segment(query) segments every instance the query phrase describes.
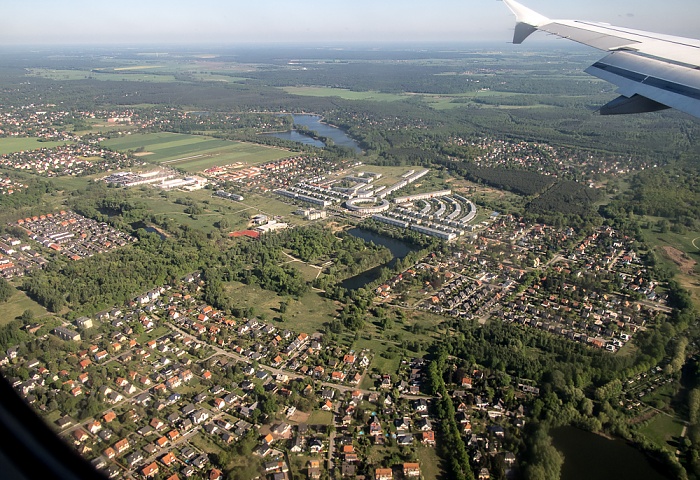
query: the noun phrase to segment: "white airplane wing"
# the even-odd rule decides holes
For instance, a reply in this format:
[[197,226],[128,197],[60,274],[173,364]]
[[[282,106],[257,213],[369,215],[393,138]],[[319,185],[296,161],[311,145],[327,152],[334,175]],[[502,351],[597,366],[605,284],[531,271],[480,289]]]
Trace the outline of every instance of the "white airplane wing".
[[621,96],[601,108],[600,113],[604,115],[649,112],[671,107],[700,118],[700,40],[660,34],[624,28],[601,23],[571,20],[552,20],[512,0],[503,0],[517,18],[513,43],[520,44],[532,33],[539,30],[610,52],[607,56],[587,68],[585,72],[617,85]]

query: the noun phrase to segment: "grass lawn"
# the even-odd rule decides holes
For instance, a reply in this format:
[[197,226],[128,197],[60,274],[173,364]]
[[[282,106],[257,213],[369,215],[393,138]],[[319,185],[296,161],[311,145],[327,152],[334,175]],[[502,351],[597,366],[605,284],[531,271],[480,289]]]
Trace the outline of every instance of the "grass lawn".
[[171,331],[169,327],[163,326],[158,326],[153,329],[149,332],[146,332],[142,334],[137,338],[137,342],[142,345],[146,343],[151,340],[159,338],[167,333]]
[[321,410],[315,410],[310,416],[308,420],[308,425],[330,425],[333,420],[333,413]]
[[0,138],[0,154],[6,154],[23,151],[37,150],[43,148],[51,148],[62,145],[65,145],[73,142],[59,141],[41,141],[37,138],[29,137],[21,137],[19,138],[13,137],[11,138]]
[[648,424],[640,428],[640,432],[657,445],[675,453],[676,447],[668,442],[676,441],[681,434],[683,426],[678,420],[663,414],[659,414],[650,420]]
[[436,480],[439,478],[445,478],[445,472],[441,467],[443,462],[437,454],[435,447],[430,447],[419,445],[415,448],[420,465],[422,476],[424,480]]
[[191,437],[188,441],[192,444],[192,445],[205,452],[210,453],[214,453],[216,454],[221,453],[222,449],[215,443],[211,440],[210,436],[201,432]]
[[47,310],[26,295],[24,292],[17,290],[6,303],[0,304],[1,313],[0,316],[0,326],[4,326],[23,314],[25,310],[30,310],[36,319],[50,315]]
[[300,261],[290,261],[289,263],[285,262],[288,266],[291,266],[300,271],[305,281],[310,282],[314,280],[319,274],[320,270],[311,266]]

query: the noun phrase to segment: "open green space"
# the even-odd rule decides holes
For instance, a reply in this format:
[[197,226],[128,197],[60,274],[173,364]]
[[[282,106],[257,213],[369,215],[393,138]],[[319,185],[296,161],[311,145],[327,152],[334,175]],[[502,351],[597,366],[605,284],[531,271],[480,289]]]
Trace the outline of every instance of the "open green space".
[[321,410],[315,410],[310,416],[307,423],[311,425],[331,425],[333,420],[333,413]]
[[44,148],[50,148],[71,143],[64,141],[43,141],[34,137],[10,137],[6,138],[0,138],[0,155],[23,151],[29,151]]
[[156,74],[116,72],[106,73],[89,70],[68,70],[44,68],[31,69],[31,75],[58,81],[84,80],[86,79],[108,81],[131,81],[157,83],[165,83],[177,81],[174,75],[170,74]]
[[325,97],[339,97],[348,100],[361,100],[384,101],[391,101],[404,100],[409,97],[404,94],[397,94],[383,93],[375,91],[354,91],[340,88],[324,87],[291,86],[282,88],[288,93],[302,96]]
[[675,452],[677,446],[669,442],[676,442],[682,433],[683,425],[679,420],[664,414],[658,414],[645,425],[640,428],[640,432],[657,445],[662,448]]
[[[675,274],[675,279],[686,289],[690,292],[696,305],[700,305],[700,282],[697,281],[700,274],[700,232],[687,232],[683,234],[675,233],[670,231],[662,233],[653,225],[651,228],[643,229],[644,239],[654,250],[657,261]],[[682,252],[683,256],[675,255],[669,247]],[[647,217],[652,225],[657,221],[658,217]]]
[[[228,295],[235,299],[236,304],[247,307],[253,307],[255,314],[269,320],[277,319],[273,323],[283,328],[287,328],[310,334],[320,330],[324,324],[334,318],[338,308],[334,302],[323,297],[321,293],[314,291],[307,292],[297,300],[291,298],[284,314],[279,313],[280,303],[287,299],[255,285],[247,285],[236,281],[227,283],[225,288]],[[284,320],[282,323],[278,322],[281,315]]]
[[197,81],[210,82],[237,83],[241,83],[245,82],[249,80],[249,78],[243,77],[239,77],[221,74],[211,73],[193,73],[192,75]]
[[208,136],[179,134],[162,132],[150,134],[131,135],[105,141],[103,145],[109,148],[122,151],[139,149],[143,151],[143,159],[155,163],[162,163],[191,172],[197,172],[215,166],[225,165],[237,162],[254,165],[288,157],[293,154],[285,150],[253,144],[216,139]]
[[292,261],[289,258],[289,262],[285,261],[285,265],[291,266],[300,271],[305,281],[310,282],[316,279],[319,274],[319,269],[309,265],[301,261]]
[[4,326],[23,314],[26,310],[30,310],[36,319],[49,315],[46,309],[27,296],[24,292],[17,290],[10,298],[7,302],[0,304],[0,326]]
[[435,447],[430,447],[422,445],[418,445],[415,449],[417,458],[419,459],[421,469],[421,473],[424,480],[436,480],[439,478],[444,478],[445,473],[441,467],[441,461],[436,451]]

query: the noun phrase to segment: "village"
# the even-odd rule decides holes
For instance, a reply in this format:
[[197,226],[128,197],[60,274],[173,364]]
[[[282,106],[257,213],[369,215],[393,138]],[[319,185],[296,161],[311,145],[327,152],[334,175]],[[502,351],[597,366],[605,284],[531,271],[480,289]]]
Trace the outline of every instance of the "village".
[[[246,444],[269,478],[288,478],[291,469],[310,478],[326,478],[338,471],[343,478],[420,478],[422,465],[417,450],[435,449],[436,439],[429,406],[433,399],[424,392],[425,360],[404,358],[398,371],[373,377],[374,387],[365,391],[357,386],[368,371],[373,353],[341,350],[327,343],[319,332],[309,334],[283,330],[254,318],[232,319],[197,300],[202,283],[199,274],[192,274],[177,285],[150,290],[126,305],[58,325],[32,323],[25,328],[36,339],[30,351],[26,345],[10,348],[0,362],[17,390],[52,422],[61,435],[110,477],[141,478],[184,478],[207,471],[208,478],[221,478],[223,453],[227,445]],[[516,458],[507,452],[507,436],[523,425],[523,401],[525,393],[515,384],[500,385],[499,380],[475,366],[474,371],[455,380],[454,394],[464,434],[472,448],[476,462],[499,455],[510,466]],[[485,470],[479,478],[489,478]]]
[[[664,297],[656,292],[656,284],[634,250],[634,239],[623,235],[609,227],[601,227],[578,243],[573,237],[573,231],[541,225],[528,226],[513,217],[503,216],[472,237],[472,248],[456,248],[450,257],[431,257],[421,261],[388,282],[376,288],[375,292],[383,302],[405,305],[457,318],[475,319],[483,323],[491,318],[540,329],[593,347],[615,352],[624,346],[638,330],[654,324],[659,314],[670,312]],[[425,283],[419,284],[415,279],[423,279]]]

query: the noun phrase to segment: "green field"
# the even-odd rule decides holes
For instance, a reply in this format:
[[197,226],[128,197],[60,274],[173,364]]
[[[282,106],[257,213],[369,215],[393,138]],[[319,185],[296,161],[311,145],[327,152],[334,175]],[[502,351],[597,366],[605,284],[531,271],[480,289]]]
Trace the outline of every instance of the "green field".
[[307,423],[311,425],[331,425],[333,420],[333,414],[334,413],[320,410],[314,410],[308,419]]
[[282,89],[291,94],[304,96],[323,97],[338,97],[348,100],[394,101],[404,100],[410,97],[404,94],[394,94],[371,91],[358,92],[340,88],[324,87],[301,87],[289,86]]
[[[464,99],[474,99],[480,97],[505,97],[517,95],[521,93],[491,91],[487,90],[454,94],[437,95],[433,94],[418,94],[404,93],[398,94],[373,91],[354,91],[342,88],[297,86],[282,87],[285,92],[296,95],[318,97],[338,97],[347,100],[380,101],[384,102],[391,101],[398,101],[418,97],[433,108],[440,110],[463,107],[473,105],[472,102],[464,102]],[[480,104],[480,108],[496,108],[498,107]]]
[[12,296],[8,301],[0,305],[1,312],[0,317],[0,326],[4,326],[10,322],[23,314],[25,310],[31,311],[36,319],[47,316],[49,315],[47,310],[31,299],[23,292],[18,290]]
[[[684,235],[671,232],[660,233],[654,228],[643,229],[644,240],[654,247],[657,261],[675,273],[675,279],[691,293],[696,306],[700,306],[700,286],[697,281],[697,276],[700,272],[700,232],[688,232]],[[679,265],[678,258],[672,258],[667,250],[669,246],[684,253],[686,257],[682,259],[683,265]],[[644,217],[653,224],[660,219],[658,217]]]
[[149,161],[183,169],[189,172],[197,172],[211,167],[240,162],[250,165],[254,165],[288,157],[293,154],[285,150],[253,144],[221,140],[206,136],[169,133],[159,133],[127,136],[102,142],[106,147],[122,151],[144,149],[142,159]]
[[171,74],[155,74],[133,73],[121,73],[117,72],[109,73],[101,73],[90,70],[58,70],[43,68],[38,68],[30,70],[32,75],[53,80],[83,80],[88,79],[108,81],[133,81],[155,83],[161,83],[176,82],[175,76]]
[[41,141],[37,138],[31,137],[15,137],[11,138],[0,138],[0,155],[23,151],[29,151],[44,148],[51,148],[62,145],[65,145],[71,142],[59,141]]
[[228,282],[225,287],[227,294],[235,299],[237,305],[254,308],[255,314],[268,320],[279,319],[280,315],[286,320],[281,323],[277,320],[272,322],[280,328],[288,328],[298,332],[304,332],[310,334],[320,330],[326,322],[331,321],[336,315],[337,307],[334,302],[323,297],[320,293],[313,291],[308,292],[297,300],[291,299],[284,315],[279,313],[280,304],[286,298],[254,285],[248,285],[238,282]]
[[668,442],[676,441],[680,437],[683,427],[679,421],[667,415],[659,414],[650,420],[648,424],[640,428],[640,432],[658,446],[669,450],[675,453],[676,447]]

